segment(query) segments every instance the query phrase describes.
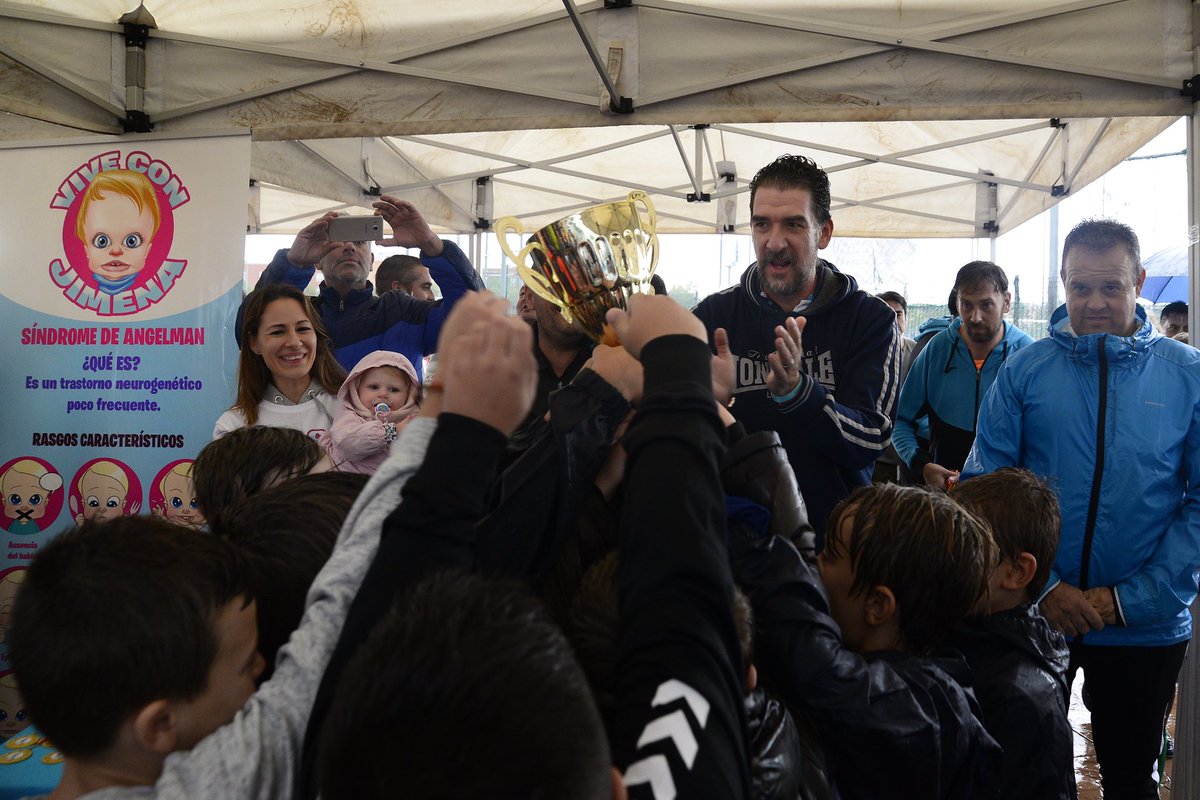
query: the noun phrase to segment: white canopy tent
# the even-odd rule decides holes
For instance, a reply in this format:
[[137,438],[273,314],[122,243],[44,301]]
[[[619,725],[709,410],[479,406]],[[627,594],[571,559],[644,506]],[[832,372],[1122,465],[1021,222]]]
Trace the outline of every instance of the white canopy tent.
[[248,231],[290,232],[329,207],[368,205],[374,191],[411,198],[443,230],[469,232],[511,213],[533,227],[636,188],[652,194],[664,232],[745,230],[748,216],[741,194],[756,169],[781,152],[808,152],[832,173],[839,235],[978,237],[1009,230],[1100,175],[1193,107],[1181,90],[1193,74],[1191,4],[1182,0],[985,0],[950,4],[928,0],[832,0],[801,4],[785,0],[623,0],[575,5],[572,0],[512,0],[501,5],[459,0],[430,3],[330,0],[314,3],[158,0],[132,13],[123,0],[36,0],[0,5],[0,138],[18,140],[143,130],[179,134],[249,128],[254,137]]
[[[540,0],[408,2],[392,0],[146,0],[148,7],[130,10],[127,0],[27,0],[0,3],[0,143],[151,131],[175,136],[249,129],[253,135],[247,230],[288,233],[326,209],[368,205],[374,193],[396,193],[414,201],[442,231],[485,230],[495,216],[516,215],[530,228],[636,188],[651,193],[665,232],[744,230],[749,219],[742,193],[756,169],[782,152],[805,152],[831,171],[839,236],[994,237],[1037,214],[1108,170],[1180,116],[1193,117],[1189,146],[1190,220],[1197,222],[1195,3],[1188,0],[649,0]],[[1195,658],[1191,658],[1179,716],[1181,751],[1174,773],[1179,796],[1200,796],[1183,740],[1195,741]],[[1200,283],[1195,276],[1199,245],[1192,244],[1191,309],[1200,311]]]

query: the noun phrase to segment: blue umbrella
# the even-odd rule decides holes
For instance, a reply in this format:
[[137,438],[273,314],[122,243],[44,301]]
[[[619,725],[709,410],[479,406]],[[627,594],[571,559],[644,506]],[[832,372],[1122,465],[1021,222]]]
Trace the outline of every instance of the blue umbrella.
[[1188,302],[1188,247],[1184,246],[1160,251],[1144,260],[1143,265],[1147,275],[1140,295],[1154,304],[1178,301]]

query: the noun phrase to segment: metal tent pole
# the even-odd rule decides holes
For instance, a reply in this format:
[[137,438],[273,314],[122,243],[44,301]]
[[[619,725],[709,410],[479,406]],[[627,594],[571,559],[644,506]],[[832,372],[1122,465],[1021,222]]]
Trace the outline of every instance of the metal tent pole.
[[[1200,725],[1200,657],[1195,646],[1190,646],[1179,675],[1176,714],[1175,752],[1172,776],[1172,796],[1184,798],[1200,797],[1200,733],[1197,729]],[[1196,160],[1196,147],[1200,139],[1200,121],[1193,103],[1188,125],[1187,150],[1189,240],[1189,329],[1196,325],[1200,306],[1200,235],[1200,173]],[[1193,0],[1192,6],[1193,66],[1196,73],[1200,73],[1200,42],[1198,38],[1197,23],[1200,18],[1200,2]],[[1192,605],[1193,637],[1195,637],[1199,600]],[[1194,458],[1198,454],[1188,454]]]

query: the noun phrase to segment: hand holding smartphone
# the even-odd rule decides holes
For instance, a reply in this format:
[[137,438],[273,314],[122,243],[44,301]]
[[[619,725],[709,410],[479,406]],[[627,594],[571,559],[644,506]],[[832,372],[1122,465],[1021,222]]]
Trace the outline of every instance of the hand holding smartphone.
[[328,237],[330,241],[368,242],[377,241],[383,238],[382,225],[382,218],[378,216],[341,216],[330,220],[328,228]]

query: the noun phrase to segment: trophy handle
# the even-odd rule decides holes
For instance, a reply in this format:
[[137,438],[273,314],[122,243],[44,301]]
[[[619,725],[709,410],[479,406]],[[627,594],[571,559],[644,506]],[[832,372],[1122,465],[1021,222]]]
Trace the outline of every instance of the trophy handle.
[[641,226],[642,230],[647,234],[646,247],[650,256],[650,263],[645,272],[643,280],[648,282],[655,272],[659,256],[659,243],[656,231],[656,212],[652,203],[646,193],[641,191],[633,191],[628,193],[627,200],[636,206],[639,202],[645,209],[644,221]]
[[645,276],[645,281],[648,282],[650,278],[654,275],[659,256],[659,241],[656,233],[653,233],[649,236],[646,247],[650,252],[650,263]]
[[503,252],[514,263],[523,282],[535,293],[558,307],[569,323],[572,319],[571,314],[564,302],[556,295],[549,280],[541,273],[527,266],[528,257],[535,250],[540,250],[544,257],[548,257],[544,246],[536,240],[532,240],[518,252],[514,252],[508,244],[507,237],[512,233],[523,236],[524,228],[516,217],[509,216],[497,220],[495,224],[495,234]]
[[656,228],[656,211],[646,192],[640,191],[630,191],[627,196],[627,201],[635,205],[639,203],[645,208],[646,214],[646,219],[644,226],[652,235]]
[[537,241],[531,241],[516,254],[510,247],[507,240],[508,234],[514,233],[519,236],[524,234],[523,226],[516,217],[508,216],[496,221],[495,226],[495,234],[504,253],[519,268],[523,265],[531,252],[535,249],[543,249]]

